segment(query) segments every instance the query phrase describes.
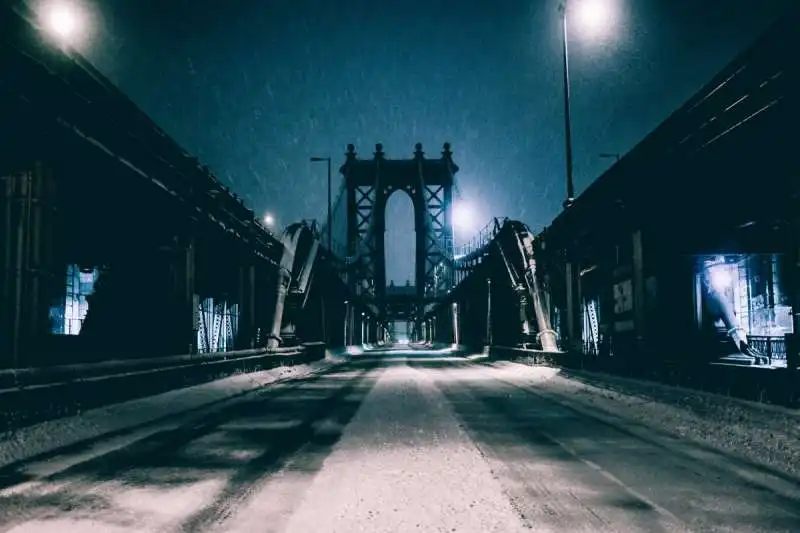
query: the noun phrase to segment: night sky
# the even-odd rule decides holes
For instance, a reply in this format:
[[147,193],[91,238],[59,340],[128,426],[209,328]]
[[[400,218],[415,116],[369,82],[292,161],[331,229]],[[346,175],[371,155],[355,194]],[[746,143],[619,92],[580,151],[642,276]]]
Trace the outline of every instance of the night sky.
[[[178,142],[208,165],[258,213],[273,212],[280,224],[325,216],[325,164],[309,164],[308,156],[333,156],[335,170],[343,163],[346,144],[352,142],[362,157],[371,157],[376,142],[382,142],[388,157],[408,158],[419,140],[430,157],[438,157],[444,140],[452,142],[462,200],[475,208],[474,230],[496,215],[520,219],[537,229],[549,223],[559,211],[565,195],[562,80],[558,2],[547,0],[348,0],[229,0],[225,2],[174,0],[74,0],[89,13],[88,33],[78,48]],[[578,194],[614,161],[599,157],[600,152],[625,153],[714,75],[777,16],[786,0],[609,0],[616,14],[606,35],[589,34],[577,21],[571,26],[570,49],[575,182]],[[413,273],[411,202],[397,194],[388,205],[387,278],[402,282]],[[471,232],[460,230],[461,241]]]

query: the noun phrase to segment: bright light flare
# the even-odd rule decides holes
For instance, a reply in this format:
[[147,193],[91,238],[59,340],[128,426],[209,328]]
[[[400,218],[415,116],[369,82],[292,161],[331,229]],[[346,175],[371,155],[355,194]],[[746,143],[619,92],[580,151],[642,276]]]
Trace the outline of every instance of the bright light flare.
[[271,227],[274,225],[275,221],[274,217],[270,214],[266,214],[263,219],[264,223],[267,227]]
[[456,229],[468,231],[473,229],[474,221],[474,215],[473,211],[469,205],[462,203],[458,203],[453,206],[453,225]]
[[723,292],[733,284],[733,278],[730,271],[730,268],[725,265],[718,265],[710,268],[710,278],[711,284],[718,292]]
[[587,33],[592,36],[598,36],[609,33],[616,25],[616,20],[617,11],[612,0],[578,0],[574,5],[573,15],[580,30]]
[[60,2],[54,2],[45,7],[43,14],[47,29],[60,39],[72,39],[76,37],[81,28],[81,15],[79,9],[70,3]]

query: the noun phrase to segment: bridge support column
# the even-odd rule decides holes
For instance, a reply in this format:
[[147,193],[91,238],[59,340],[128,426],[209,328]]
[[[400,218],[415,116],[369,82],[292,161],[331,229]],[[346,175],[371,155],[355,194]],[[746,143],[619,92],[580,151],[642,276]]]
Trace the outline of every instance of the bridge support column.
[[54,210],[56,185],[50,169],[41,163],[36,163],[31,170],[2,178],[2,203],[0,207],[0,233],[4,245],[0,249],[0,332],[0,367],[14,367],[27,366],[22,354],[41,336],[48,332],[49,320],[48,310],[54,273],[53,234],[55,225]]
[[485,326],[486,334],[485,341],[486,345],[491,346],[492,344],[492,282],[491,278],[487,278],[487,301],[486,322]]
[[635,345],[636,352],[640,355],[644,347],[646,326],[645,307],[645,285],[643,267],[643,256],[642,233],[640,229],[632,234],[632,262],[633,270],[632,274],[633,292],[634,321],[636,334]]
[[581,317],[580,308],[580,280],[577,274],[577,267],[575,263],[571,262],[567,262],[565,266],[566,306],[566,319],[567,341],[568,349],[577,350],[581,350],[581,330],[580,321]]
[[175,343],[184,349],[179,351],[190,354],[196,353],[198,349],[197,344],[197,338],[199,327],[199,298],[196,292],[196,251],[194,239],[190,238],[179,244],[177,248],[172,262],[173,272],[173,284],[179,317],[177,317],[177,329],[176,336],[181,338]]
[[351,305],[349,301],[345,301],[344,317],[343,330],[343,346],[349,346],[352,344],[351,339]]
[[800,400],[800,238],[796,237],[800,234],[800,218],[794,220],[794,238],[789,247],[790,265],[789,285],[791,292],[790,300],[792,307],[792,317],[793,333],[785,335],[787,363],[788,385],[787,393],[791,403]]
[[451,306],[451,311],[450,313],[452,321],[452,343],[458,345],[460,341],[460,337],[459,310],[459,306],[458,302],[453,302]]
[[376,319],[373,317],[369,323],[369,343],[376,343],[379,339],[378,334],[379,330],[379,326]]
[[250,264],[240,266],[239,271],[238,301],[240,314],[239,319],[238,333],[236,343],[238,349],[250,349],[255,348],[255,323],[256,311],[255,307],[256,275],[255,265]]
[[284,270],[280,270],[277,275],[277,281],[275,307],[273,315],[271,331],[268,337],[267,346],[271,349],[277,348],[281,340],[280,334],[286,300],[291,279],[290,273]]

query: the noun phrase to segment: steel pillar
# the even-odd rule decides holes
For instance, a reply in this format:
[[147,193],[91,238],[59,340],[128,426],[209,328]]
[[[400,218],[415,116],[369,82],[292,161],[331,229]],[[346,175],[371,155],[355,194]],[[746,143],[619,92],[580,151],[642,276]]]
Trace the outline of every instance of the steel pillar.
[[[341,170],[345,178],[347,203],[347,232],[348,254],[352,261],[354,274],[350,278],[349,289],[354,295],[359,286],[364,286],[364,280],[374,280],[361,295],[374,301],[379,312],[378,319],[383,322],[390,321],[386,300],[385,249],[385,208],[389,197],[398,190],[409,194],[413,202],[416,239],[415,283],[418,314],[424,309],[423,299],[431,294],[443,294],[452,287],[452,273],[435,275],[443,259],[452,257],[453,246],[451,213],[453,180],[458,168],[453,162],[449,144],[445,143],[440,161],[429,161],[424,156],[421,144],[417,143],[413,161],[394,161],[386,158],[381,144],[376,144],[373,161],[358,161],[353,145],[348,145],[347,159]],[[421,316],[415,316],[414,321],[417,332],[421,331]]]
[[250,349],[255,348],[256,309],[255,306],[256,272],[255,265],[251,264],[246,264],[239,267],[239,284],[238,288],[239,320],[236,343],[238,349]]
[[576,349],[580,343],[580,315],[578,278],[576,265],[572,261],[565,263],[566,314],[566,328],[567,340],[566,345],[571,349]]
[[52,295],[55,270],[54,249],[54,222],[56,185],[50,168],[41,163],[35,163],[31,170],[8,176],[2,177],[2,207],[0,211],[0,231],[3,239],[0,243],[0,321],[0,367],[13,367],[28,366],[23,355],[41,335],[48,332],[49,321],[48,308]]
[[268,337],[267,346],[271,349],[277,348],[280,344],[281,340],[280,334],[285,305],[291,279],[291,275],[288,271],[281,269],[278,273],[277,279],[275,308],[273,315],[271,330]]
[[196,292],[196,250],[193,238],[187,238],[176,247],[173,262],[173,283],[179,316],[176,326],[181,340],[176,343],[185,348],[180,352],[190,353],[197,353],[197,333],[199,326],[199,298]]
[[644,275],[642,234],[641,230],[637,230],[631,236],[632,241],[633,289],[634,320],[636,335],[636,353],[643,353],[644,344],[646,340],[644,336],[646,329],[645,300],[646,296]]
[[486,322],[486,334],[485,341],[486,345],[491,346],[492,344],[492,281],[490,277],[486,279],[487,293],[487,299]]

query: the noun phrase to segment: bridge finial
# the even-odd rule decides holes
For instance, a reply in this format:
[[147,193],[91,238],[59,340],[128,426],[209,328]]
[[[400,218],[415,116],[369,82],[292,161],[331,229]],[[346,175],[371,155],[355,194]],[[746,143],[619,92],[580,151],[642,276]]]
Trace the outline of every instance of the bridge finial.
[[443,145],[443,150],[442,154],[444,158],[449,159],[450,159],[452,155],[450,142],[445,142]]
[[384,155],[383,148],[383,144],[381,143],[376,143],[375,148],[375,154],[374,154],[376,158],[382,158]]
[[356,158],[356,153],[354,144],[350,143],[348,144],[347,145],[347,151],[345,155],[348,161],[357,159]]
[[418,158],[422,158],[424,155],[422,143],[418,142],[415,145],[415,151],[414,155]]

